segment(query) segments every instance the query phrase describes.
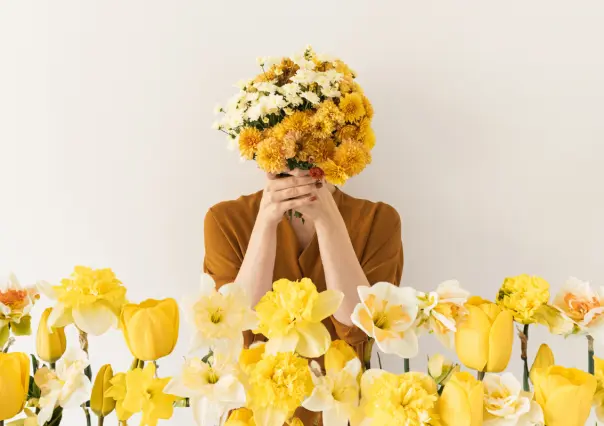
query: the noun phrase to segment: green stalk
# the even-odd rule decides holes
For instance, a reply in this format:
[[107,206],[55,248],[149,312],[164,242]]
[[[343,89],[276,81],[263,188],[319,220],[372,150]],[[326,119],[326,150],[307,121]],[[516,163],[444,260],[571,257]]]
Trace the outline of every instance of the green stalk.
[[588,345],[588,372],[593,375],[595,374],[594,352],[594,340],[592,336],[588,335],[587,337]]
[[81,406],[84,412],[86,418],[86,422],[87,426],[91,426],[91,419],[90,412],[87,407],[87,403],[83,403]]
[[103,426],[104,424],[104,416],[100,416],[99,415],[98,420],[97,426]]
[[381,355],[380,357],[379,351],[377,352],[376,353],[378,360],[378,364],[380,369],[384,369],[382,367],[381,359]]
[[484,379],[485,373],[484,371],[477,371],[477,379],[481,381]]
[[530,389],[529,380],[528,356],[527,351],[528,347],[529,329],[529,324],[525,324],[522,331],[518,332],[521,342],[521,358],[523,362],[523,390],[529,393]]
[[404,372],[406,373],[410,372],[410,360],[408,358],[404,358]]

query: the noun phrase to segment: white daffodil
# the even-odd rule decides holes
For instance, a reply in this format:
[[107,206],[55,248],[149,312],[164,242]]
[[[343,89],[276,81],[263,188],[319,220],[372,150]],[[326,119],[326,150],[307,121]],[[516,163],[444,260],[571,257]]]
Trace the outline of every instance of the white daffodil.
[[600,287],[599,291],[592,288],[589,282],[584,282],[571,276],[566,282],[554,298],[553,305],[562,315],[566,319],[574,325],[573,329],[566,330],[568,334],[588,334],[595,338],[595,342],[604,343],[604,287]]
[[374,338],[380,350],[389,354],[395,354],[404,358],[412,358],[418,354],[418,341],[414,326],[418,312],[418,302],[416,289],[408,287],[399,287],[383,281],[370,287],[360,286],[358,290],[361,301],[356,307],[351,317],[353,323],[363,330],[369,337]]
[[358,376],[361,370],[361,364],[358,358],[354,358],[346,363],[343,369],[335,370],[327,370],[327,374],[323,377],[320,367],[316,361],[311,361],[311,372],[314,385],[314,388],[309,398],[302,403],[302,407],[315,412],[322,412],[323,424],[333,426],[347,426],[349,421],[354,418],[357,413],[359,402],[359,387]]
[[221,419],[231,410],[245,406],[246,399],[245,389],[239,378],[240,372],[238,366],[229,355],[216,352],[207,363],[198,358],[187,359],[181,370],[180,374],[175,377],[169,382],[164,391],[166,393],[182,397],[189,397],[196,424],[202,426],[211,426],[220,424]]
[[467,311],[464,306],[471,293],[461,288],[460,283],[454,280],[450,280],[442,283],[438,286],[436,290],[428,293],[418,292],[418,297],[420,309],[419,318],[419,325],[423,328],[434,334],[446,348],[451,349],[454,347],[454,339],[457,322],[465,316]]
[[56,368],[54,371],[44,367],[37,370],[34,379],[41,391],[41,396],[39,400],[40,411],[38,414],[38,425],[43,426],[52,416],[53,410],[59,406],[65,409],[76,408],[88,400],[90,396],[92,388],[92,384],[84,372],[85,368],[89,365],[87,354],[79,348],[70,348],[56,364]]
[[9,337],[11,328],[15,335],[29,335],[31,332],[31,321],[30,312],[35,302],[39,297],[35,289],[31,288],[23,288],[14,274],[10,273],[6,279],[0,282],[0,350]]
[[483,425],[487,426],[538,426],[544,424],[544,416],[541,407],[533,398],[532,393],[522,391],[520,382],[510,373],[505,373],[501,375],[493,374],[487,374],[484,378],[483,382],[484,386],[484,408],[485,412]]
[[237,284],[227,284],[216,290],[213,281],[209,276],[203,275],[201,280],[200,293],[197,299],[191,302],[184,301],[183,306],[188,306],[187,314],[195,328],[191,344],[190,350],[206,353],[217,348],[229,348],[234,354],[238,354],[243,347],[243,331],[253,329],[257,326],[258,321],[255,313],[251,308],[251,302],[243,288]]

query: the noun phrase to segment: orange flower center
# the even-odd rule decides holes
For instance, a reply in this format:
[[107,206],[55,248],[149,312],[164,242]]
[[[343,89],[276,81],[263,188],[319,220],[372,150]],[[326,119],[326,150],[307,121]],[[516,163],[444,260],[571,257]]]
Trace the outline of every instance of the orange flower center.
[[18,308],[22,307],[26,305],[25,301],[28,294],[29,293],[25,290],[10,289],[4,292],[0,292],[0,302],[2,303],[10,308]]
[[601,306],[600,302],[595,296],[590,299],[580,298],[574,295],[569,293],[564,298],[565,302],[568,307],[568,314],[573,320],[578,321],[583,320],[586,315],[589,311],[593,309]]

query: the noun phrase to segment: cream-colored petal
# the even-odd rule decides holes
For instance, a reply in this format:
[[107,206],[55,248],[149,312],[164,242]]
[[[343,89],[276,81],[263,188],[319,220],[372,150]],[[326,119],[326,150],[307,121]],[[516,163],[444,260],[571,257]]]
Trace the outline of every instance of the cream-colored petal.
[[98,336],[103,334],[111,328],[117,326],[118,319],[112,310],[102,302],[97,302],[87,305],[82,305],[73,309],[72,314],[73,314],[74,322],[79,329],[91,335]]
[[332,315],[337,311],[344,297],[343,292],[329,289],[319,293],[317,300],[314,303],[310,321],[319,322]]
[[254,420],[257,426],[272,426],[283,425],[287,419],[288,414],[287,411],[279,410],[275,408],[271,407],[270,408],[258,409],[253,410]]
[[331,426],[347,426],[350,414],[346,412],[342,404],[336,404],[333,408],[325,410],[323,413],[323,424]]
[[57,303],[53,308],[48,318],[47,323],[50,332],[52,332],[52,328],[60,327],[64,327],[74,322],[71,309],[67,308],[63,303]]
[[298,333],[299,339],[295,351],[304,357],[311,358],[316,358],[325,354],[331,343],[331,337],[326,327],[321,322],[315,323],[303,321],[296,324],[296,330]]
[[395,354],[403,358],[412,358],[418,355],[419,347],[418,339],[415,331],[410,329],[405,332],[403,337],[399,338],[389,338],[382,340],[375,340],[380,350],[387,354]]
[[280,352],[294,352],[298,344],[299,338],[298,333],[293,329],[287,336],[279,337],[274,337],[268,340],[265,347],[265,352],[270,355],[274,355]]
[[310,396],[306,400],[302,402],[302,407],[303,407],[310,411],[316,412],[320,412],[328,409],[334,406],[334,399],[331,393],[331,390],[326,388],[325,386],[315,386]]

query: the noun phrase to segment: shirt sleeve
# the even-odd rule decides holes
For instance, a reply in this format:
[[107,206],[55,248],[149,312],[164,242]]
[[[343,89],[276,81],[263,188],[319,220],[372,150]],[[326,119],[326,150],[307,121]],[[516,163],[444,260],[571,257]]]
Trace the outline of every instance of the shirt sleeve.
[[241,260],[238,254],[238,250],[227,237],[224,231],[215,216],[211,208],[206,215],[204,223],[204,238],[205,254],[203,267],[203,271],[211,277],[219,288],[223,285],[234,282],[241,266]]
[[[404,260],[401,233],[401,222],[400,217],[394,208],[388,206],[384,213],[375,217],[366,246],[360,261],[361,266],[371,286],[379,282],[388,282],[396,285],[400,285]],[[356,326],[349,326],[341,323],[331,316],[338,337],[356,349],[359,354],[364,352],[363,348],[368,339],[366,334]]]

